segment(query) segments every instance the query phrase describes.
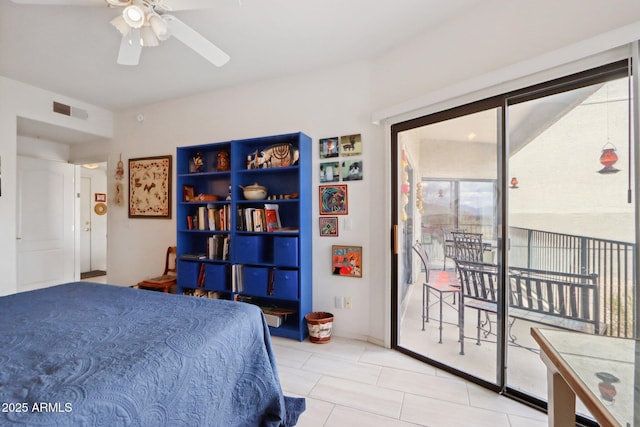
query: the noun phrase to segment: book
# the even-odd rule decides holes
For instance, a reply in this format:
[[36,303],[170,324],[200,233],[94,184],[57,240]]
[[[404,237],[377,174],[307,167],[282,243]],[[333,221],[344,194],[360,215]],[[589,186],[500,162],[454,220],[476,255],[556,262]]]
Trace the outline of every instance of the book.
[[201,262],[200,266],[197,285],[200,288],[204,287],[205,281],[205,264]]
[[214,232],[217,228],[216,223],[217,210],[216,209],[212,207],[208,207],[207,209],[208,217],[208,229],[210,230],[214,230]]
[[230,235],[229,237],[228,235],[224,237],[223,246],[222,260],[228,260],[229,258],[229,253]]
[[278,221],[277,211],[273,209],[265,208],[266,230],[269,232],[271,232],[279,230],[280,228]]
[[245,224],[245,231],[254,231],[253,222],[253,214],[254,208],[245,208],[244,210]]
[[257,232],[261,232],[265,230],[263,218],[264,216],[264,210],[262,209],[255,209],[253,212],[253,231]]
[[243,292],[244,288],[243,283],[243,266],[239,264],[234,264],[232,267],[232,281],[231,279],[232,292],[237,293]]
[[264,207],[266,219],[266,229],[270,232],[280,230],[282,226],[279,213],[279,205],[275,204],[265,204]]
[[202,206],[198,208],[198,229],[201,230],[205,230],[207,225],[206,217],[207,219],[206,211],[206,207]]

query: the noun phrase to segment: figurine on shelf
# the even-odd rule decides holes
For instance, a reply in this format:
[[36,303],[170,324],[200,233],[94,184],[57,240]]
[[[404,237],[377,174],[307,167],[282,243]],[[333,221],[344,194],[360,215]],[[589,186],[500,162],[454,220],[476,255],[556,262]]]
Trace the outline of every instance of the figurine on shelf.
[[225,151],[222,151],[218,153],[217,158],[217,171],[227,171],[230,169],[229,158],[229,153]]
[[202,156],[200,152],[198,152],[192,157],[194,168],[194,172],[201,172],[203,171],[204,163]]

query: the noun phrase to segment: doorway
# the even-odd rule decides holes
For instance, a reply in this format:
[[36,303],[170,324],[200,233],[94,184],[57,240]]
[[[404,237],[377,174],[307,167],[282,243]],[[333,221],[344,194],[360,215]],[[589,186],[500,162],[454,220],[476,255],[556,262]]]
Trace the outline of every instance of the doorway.
[[88,279],[107,275],[107,234],[108,198],[107,188],[106,163],[91,163],[81,165],[80,170],[81,177],[79,242],[80,248],[80,279]]

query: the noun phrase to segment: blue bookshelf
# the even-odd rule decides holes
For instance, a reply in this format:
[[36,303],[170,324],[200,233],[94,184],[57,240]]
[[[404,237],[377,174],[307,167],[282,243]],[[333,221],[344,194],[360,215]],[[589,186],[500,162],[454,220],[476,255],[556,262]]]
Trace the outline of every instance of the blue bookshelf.
[[[312,310],[312,244],[311,225],[312,193],[311,138],[302,133],[289,134],[182,147],[177,148],[177,219],[178,292],[195,296],[226,299],[259,305],[267,315],[271,334],[302,341],[308,334],[304,316]],[[264,199],[252,200],[245,199],[243,187],[257,184],[267,188],[267,195]]]

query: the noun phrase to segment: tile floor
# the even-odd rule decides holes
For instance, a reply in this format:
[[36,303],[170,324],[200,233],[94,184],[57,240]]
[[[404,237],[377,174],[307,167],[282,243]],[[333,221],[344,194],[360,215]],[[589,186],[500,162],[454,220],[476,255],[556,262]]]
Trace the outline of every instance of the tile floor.
[[273,343],[282,386],[286,395],[306,398],[307,409],[299,419],[298,427],[340,427],[356,425],[375,427],[427,426],[432,427],[482,426],[493,427],[543,427],[547,425],[546,415],[523,405],[392,350],[365,342],[334,337],[327,344],[314,344],[309,341],[299,342],[273,336]]

